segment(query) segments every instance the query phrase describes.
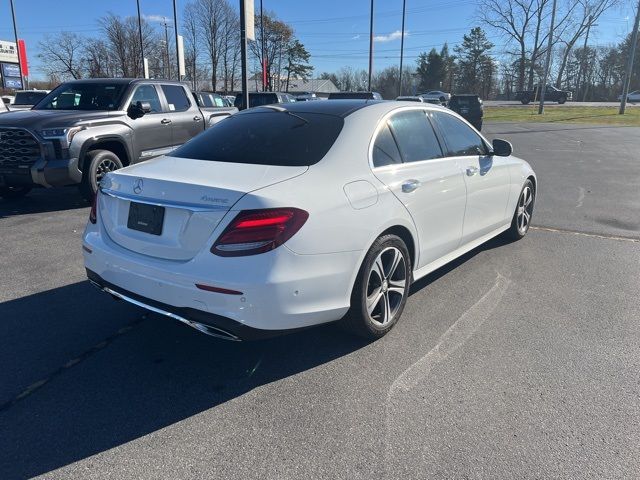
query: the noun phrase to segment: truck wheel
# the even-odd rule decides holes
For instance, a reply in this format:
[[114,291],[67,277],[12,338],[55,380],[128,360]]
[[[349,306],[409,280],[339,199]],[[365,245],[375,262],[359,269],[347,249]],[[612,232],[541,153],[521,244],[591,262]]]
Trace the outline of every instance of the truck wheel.
[[556,103],[560,104],[564,104],[566,102],[567,98],[563,96],[559,98],[558,97],[558,102]]
[[28,194],[32,190],[32,186],[8,186],[6,187],[0,187],[0,198],[8,199],[14,199],[21,198]]
[[88,153],[85,158],[83,170],[83,176],[80,185],[80,191],[82,195],[88,202],[92,202],[101,180],[109,172],[114,171],[123,167],[122,162],[116,154],[107,150],[95,150]]
[[521,103],[524,105],[526,105],[530,103],[530,99],[529,97],[525,97],[521,99]]

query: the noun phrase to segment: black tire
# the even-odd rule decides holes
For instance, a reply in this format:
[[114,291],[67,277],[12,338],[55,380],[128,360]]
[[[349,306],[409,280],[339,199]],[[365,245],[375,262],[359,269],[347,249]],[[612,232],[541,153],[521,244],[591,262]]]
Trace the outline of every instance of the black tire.
[[531,100],[530,99],[529,97],[525,97],[521,99],[521,102],[524,106],[525,105],[529,104]]
[[[353,333],[370,340],[375,340],[385,335],[396,324],[404,309],[412,281],[412,268],[410,254],[403,240],[396,235],[388,234],[380,237],[376,240],[368,252],[358,273],[351,297],[351,308],[342,321],[344,326]],[[400,257],[396,264],[396,268],[391,268],[397,253]],[[381,267],[384,278],[378,275]],[[404,288],[400,294],[400,286],[404,282]],[[369,298],[374,301],[368,302]]]
[[33,187],[29,186],[7,186],[3,187],[0,187],[0,198],[3,198],[7,200],[21,198],[27,195],[31,191]]
[[564,96],[563,96],[559,98],[558,97],[558,101],[557,103],[561,105],[565,103],[567,100],[568,99]]
[[[515,241],[519,240],[525,236],[529,229],[530,225],[536,198],[536,194],[534,186],[531,180],[527,179],[524,184],[518,199],[512,220],[510,228],[505,232],[505,236],[510,239]],[[526,218],[526,224],[523,228],[523,219],[522,215],[523,207],[528,214],[528,218]],[[531,194],[530,200],[527,200],[527,191]]]
[[105,174],[123,167],[122,162],[116,154],[107,150],[95,150],[89,152],[85,158],[83,170],[83,176],[79,187],[82,195],[88,202],[92,202],[99,185],[100,181]]

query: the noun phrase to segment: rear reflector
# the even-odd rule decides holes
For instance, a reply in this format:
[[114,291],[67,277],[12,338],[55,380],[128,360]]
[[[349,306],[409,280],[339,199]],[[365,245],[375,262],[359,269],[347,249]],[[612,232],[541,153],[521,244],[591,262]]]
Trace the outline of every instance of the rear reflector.
[[243,295],[243,293],[239,291],[232,290],[203,284],[196,284],[196,288],[203,290],[218,293],[232,295]]
[[273,209],[248,210],[241,211],[223,232],[211,248],[211,252],[217,255],[227,257],[252,255],[266,252],[274,249],[286,242],[304,225],[309,216],[306,211],[295,208],[277,208]]

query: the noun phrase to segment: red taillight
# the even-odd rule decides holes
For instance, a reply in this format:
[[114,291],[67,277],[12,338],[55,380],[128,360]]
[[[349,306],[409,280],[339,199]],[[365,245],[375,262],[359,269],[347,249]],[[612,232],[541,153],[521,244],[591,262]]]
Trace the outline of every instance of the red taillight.
[[223,232],[211,248],[211,252],[217,255],[227,257],[253,255],[273,250],[287,241],[303,226],[309,216],[306,211],[294,208],[277,208],[275,209],[253,210],[241,211]]
[[97,201],[98,191],[94,196],[91,208],[89,217],[89,221],[93,224],[96,224],[97,220]]

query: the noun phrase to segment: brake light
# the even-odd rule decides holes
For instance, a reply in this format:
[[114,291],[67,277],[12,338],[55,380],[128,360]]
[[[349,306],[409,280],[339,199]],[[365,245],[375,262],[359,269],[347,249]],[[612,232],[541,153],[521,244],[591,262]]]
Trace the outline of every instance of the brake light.
[[98,193],[97,191],[94,195],[92,204],[89,217],[89,221],[93,224],[97,224],[97,199]]
[[302,227],[308,218],[308,212],[295,208],[276,208],[274,209],[249,210],[241,211],[223,232],[211,248],[211,252],[220,256],[227,257],[252,255],[266,252],[274,249],[286,242]]

